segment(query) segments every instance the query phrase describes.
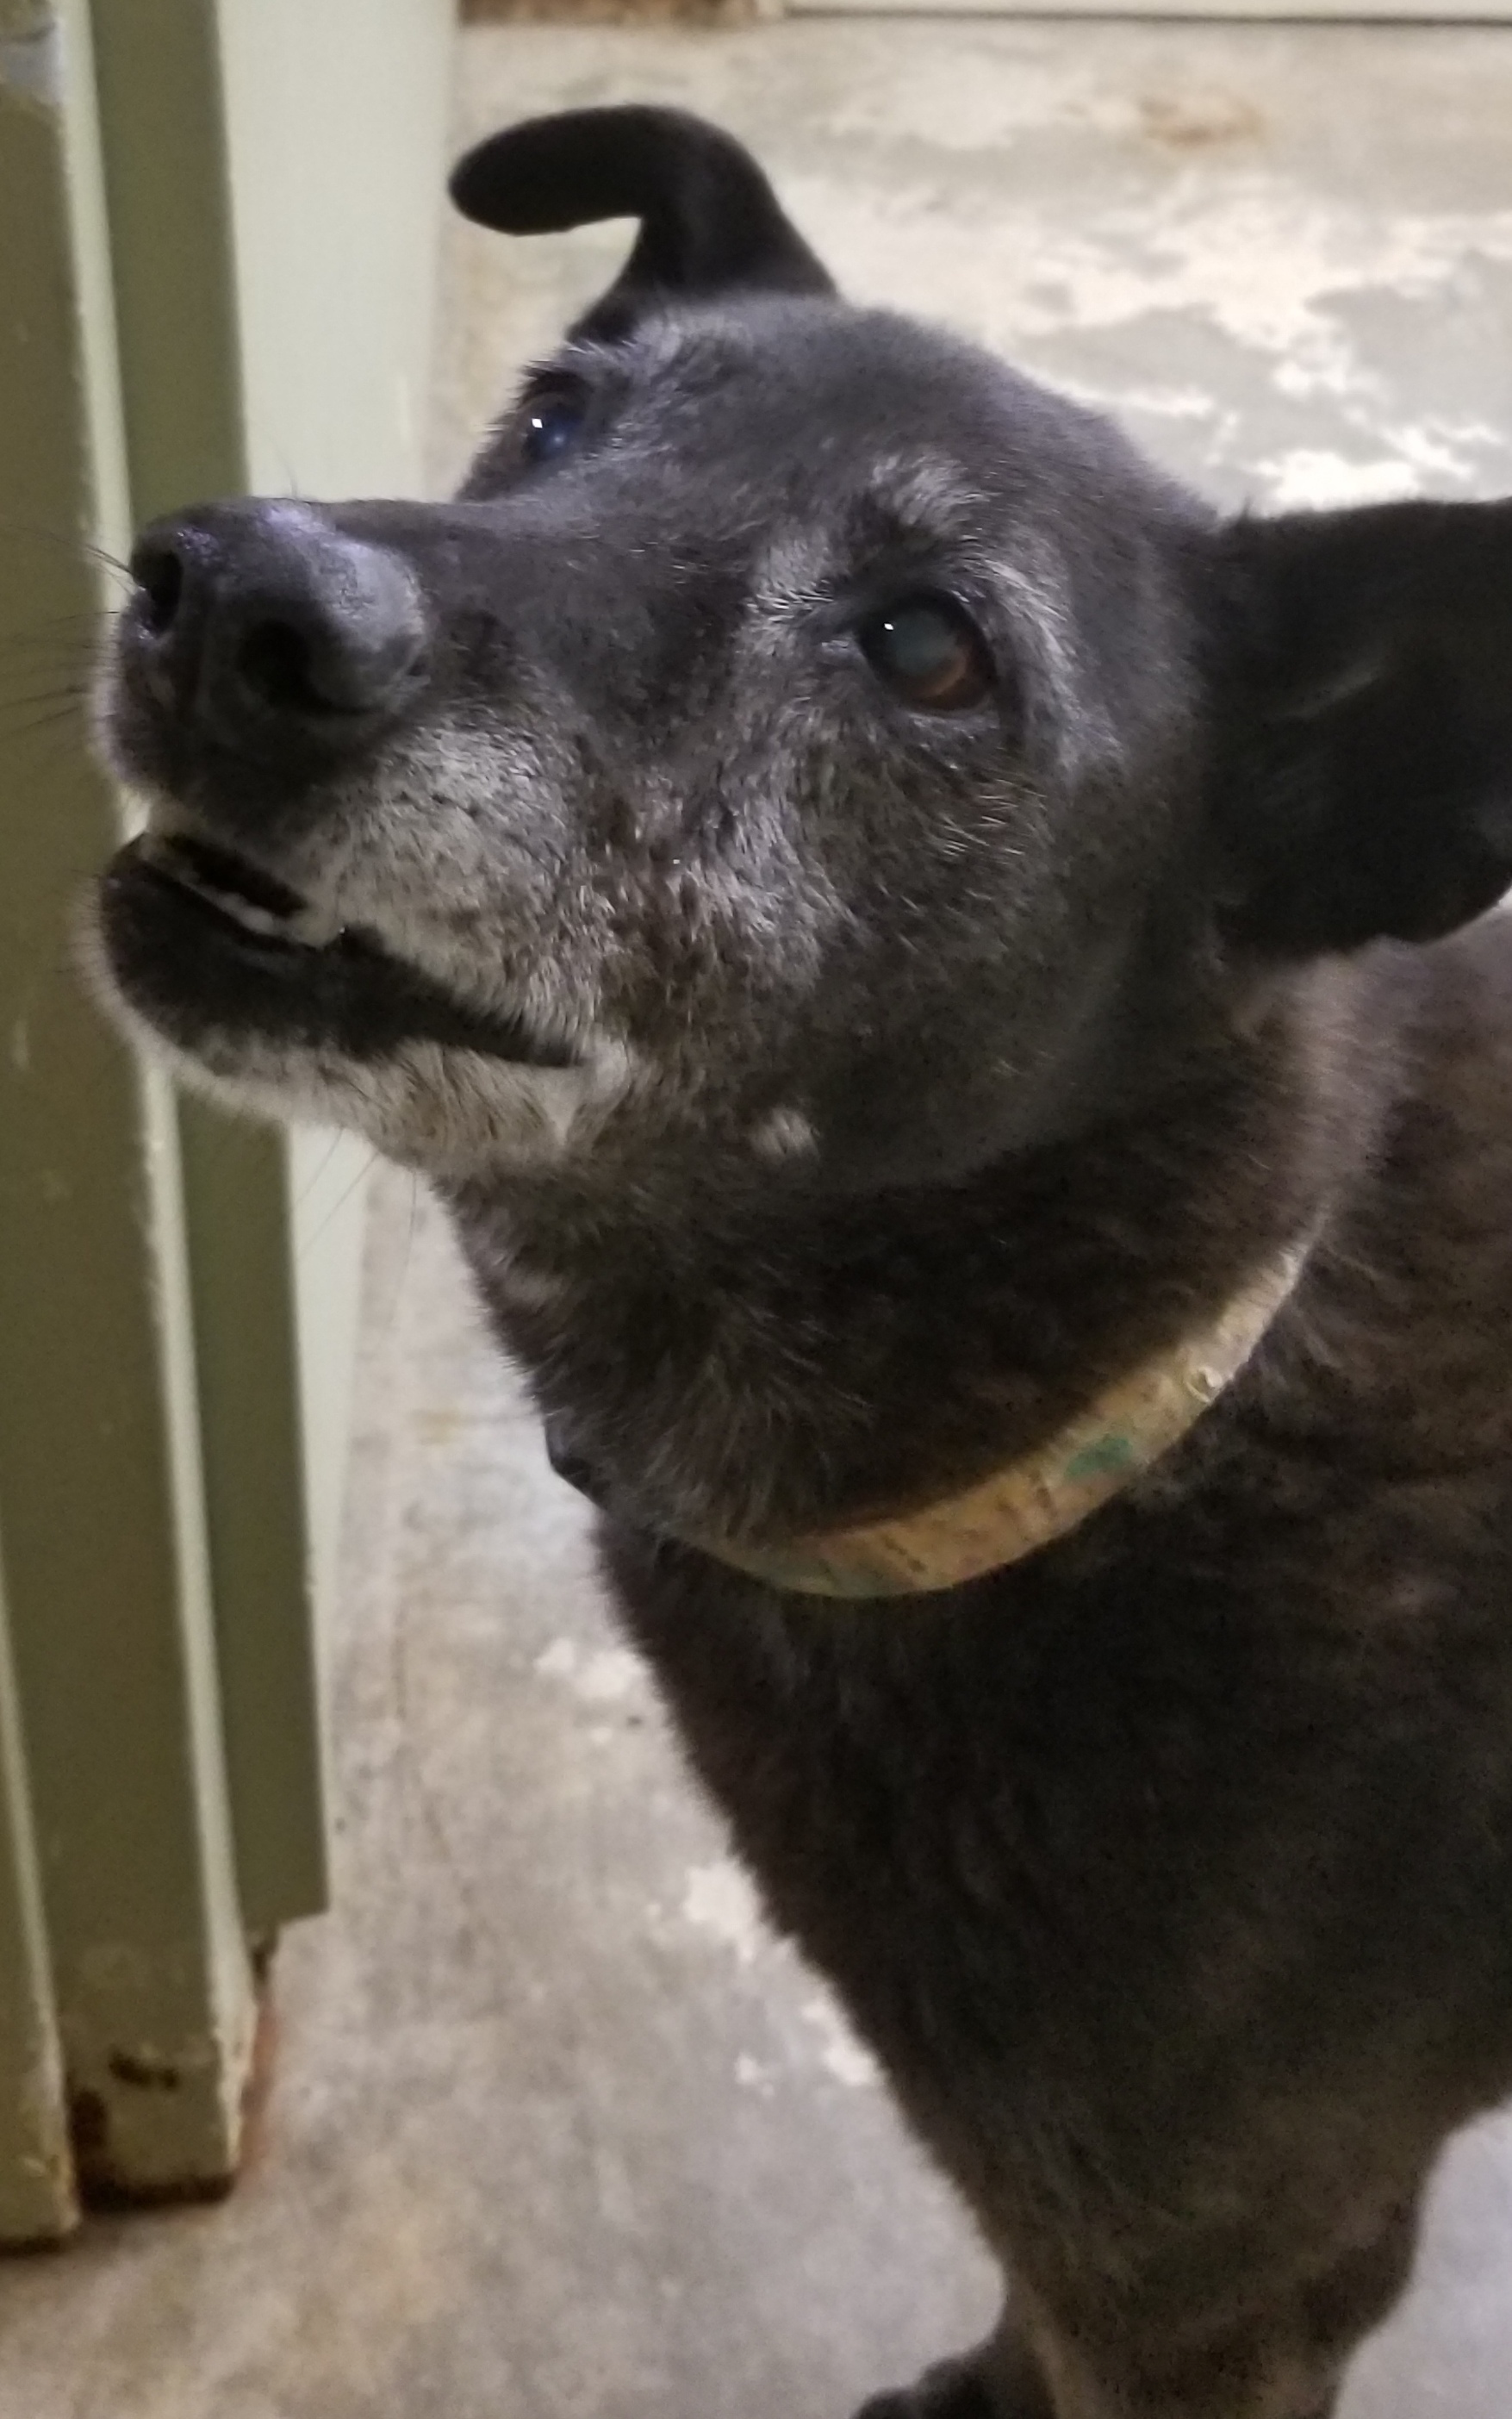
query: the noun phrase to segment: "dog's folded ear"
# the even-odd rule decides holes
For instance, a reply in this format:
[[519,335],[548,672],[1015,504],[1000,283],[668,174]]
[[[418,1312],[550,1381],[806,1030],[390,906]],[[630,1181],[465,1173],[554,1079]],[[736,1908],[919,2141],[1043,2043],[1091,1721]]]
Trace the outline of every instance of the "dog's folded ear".
[[639,219],[639,233],[621,274],[576,325],[573,332],[615,339],[657,300],[710,298],[734,291],[832,292],[830,277],[785,215],[761,168],[733,138],[692,115],[646,105],[578,110],[525,121],[484,141],[463,158],[451,177],[451,198],[465,216],[493,229],[518,235],[553,232],[618,217]]
[[1491,906],[1512,883],[1512,501],[1483,504],[1416,502],[1239,522],[1225,534],[1239,610],[1238,679],[1228,721],[1234,751],[1220,774],[1228,927],[1243,941],[1290,956],[1349,949],[1383,936],[1420,942],[1444,934]]

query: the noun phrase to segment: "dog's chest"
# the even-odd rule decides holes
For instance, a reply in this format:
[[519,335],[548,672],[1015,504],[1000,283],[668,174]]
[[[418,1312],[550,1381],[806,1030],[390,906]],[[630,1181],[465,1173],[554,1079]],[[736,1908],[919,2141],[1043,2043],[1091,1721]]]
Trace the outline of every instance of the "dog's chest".
[[698,1772],[724,1808],[776,1918],[832,1978],[915,2112],[991,2058],[995,2098],[970,2121],[1014,2136],[1043,2107],[1074,2102],[1092,2123],[1101,2094],[1124,2090],[1132,2064],[1147,2118],[1189,2126],[1193,2075],[1252,2071],[1246,2040],[1286,2043],[1305,2089],[1321,1994],[1350,2028],[1411,2028],[1426,1969],[1461,1992],[1465,2039],[1512,2038],[1512,1953],[1504,1920],[1512,1891],[1512,1509],[1505,1482],[1403,1480],[1340,1521],[1334,1560],[1314,1514],[1267,1507],[1251,1468],[1248,1500],[1114,1517],[1122,1538],[1104,1554],[1074,1549],[961,1594],[909,1605],[787,1605],[698,1558],[625,1533],[609,1540],[609,1564],[628,1623],[655,1663]]

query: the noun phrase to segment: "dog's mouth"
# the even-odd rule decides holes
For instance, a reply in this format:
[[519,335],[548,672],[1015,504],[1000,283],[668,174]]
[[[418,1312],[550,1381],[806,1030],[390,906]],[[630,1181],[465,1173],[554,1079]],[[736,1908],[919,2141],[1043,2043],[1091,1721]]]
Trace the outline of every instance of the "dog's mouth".
[[323,917],[290,887],[237,855],[197,839],[146,834],[129,845],[116,861],[116,871],[127,859],[136,877],[165,886],[206,916],[236,928],[227,937],[258,950],[300,952],[354,946],[354,936],[335,918]]
[[120,848],[100,880],[99,920],[110,971],[128,1003],[171,1041],[192,1052],[209,1035],[333,1048],[359,1062],[382,1057],[405,1042],[429,1041],[538,1068],[570,1068],[577,1056],[560,1039],[537,1030],[523,1017],[483,1009],[463,1001],[362,928],[344,924],[237,853],[195,837],[146,833]]

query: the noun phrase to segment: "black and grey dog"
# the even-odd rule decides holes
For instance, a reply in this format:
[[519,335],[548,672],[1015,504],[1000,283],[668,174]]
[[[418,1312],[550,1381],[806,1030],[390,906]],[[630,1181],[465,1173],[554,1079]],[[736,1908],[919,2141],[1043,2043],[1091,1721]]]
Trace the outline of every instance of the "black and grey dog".
[[[128,1024],[220,1096],[274,1115],[341,1120],[431,1179],[453,1217],[499,1337],[528,1371],[559,1464],[599,1500],[609,1580],[775,1918],[831,1979],[1008,2273],[1008,2314],[993,2344],[868,2407],[875,2419],[1324,2419],[1352,2348],[1402,2288],[1426,2175],[1448,2133],[1512,2088],[1512,927],[1483,916],[1512,878],[1512,505],[1414,505],[1227,522],[1162,480],[1107,425],[950,337],[842,301],[743,151],[697,121],[634,108],[533,121],[481,146],[455,177],[462,210],[513,234],[638,216],[629,264],[492,435],[455,504],[224,502],[146,532],[106,682],[110,747],[152,812],[99,888],[99,948]],[[798,1548],[954,1517],[978,1520],[978,1576],[852,1602],[784,1580]],[[1100,1402],[1134,1406],[1085,1501],[1052,1471],[1016,1543],[994,1523]],[[1206,1409],[1154,1433],[1148,1407],[1207,1352]]]

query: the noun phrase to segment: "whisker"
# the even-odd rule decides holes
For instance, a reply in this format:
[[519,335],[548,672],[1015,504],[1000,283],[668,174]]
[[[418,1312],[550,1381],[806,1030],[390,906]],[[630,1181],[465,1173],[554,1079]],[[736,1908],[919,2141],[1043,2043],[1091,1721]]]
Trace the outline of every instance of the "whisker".
[[14,744],[44,734],[63,735],[67,731],[80,743],[86,733],[80,699],[69,698],[44,702],[41,712],[33,712],[29,704],[23,703],[19,710],[25,718],[8,723],[0,714],[0,740]]
[[58,698],[11,701],[0,701],[0,747],[13,747],[40,733],[68,734],[78,750],[90,753],[91,726],[83,701],[77,699]]
[[418,1173],[412,1170],[409,1174],[409,1197],[405,1244],[400,1267],[392,1285],[386,1313],[376,1323],[376,1333],[386,1340],[391,1335],[398,1319],[405,1294],[415,1240],[420,1200],[420,1184]]
[[38,655],[23,661],[7,662],[0,657],[0,696],[15,689],[20,683],[46,681],[51,687],[59,688],[67,686],[82,696],[89,692],[95,684],[85,668],[76,660]]
[[99,650],[98,634],[87,638],[39,631],[33,635],[0,637],[0,701],[14,694],[19,685],[44,682],[53,689],[69,688],[83,698],[94,688]]
[[129,564],[94,542],[83,541],[82,549],[86,557],[119,579],[130,592],[134,592],[136,583]]
[[293,1212],[297,1216],[305,1209],[329,1166],[333,1156],[343,1138],[341,1132],[332,1134],[315,1167],[307,1177],[293,1205]]
[[0,646],[30,642],[55,633],[76,630],[87,626],[94,627],[116,618],[115,608],[96,607],[60,613],[21,623],[0,635]]
[[52,682],[47,686],[34,690],[8,692],[0,685],[0,710],[23,711],[32,706],[42,706],[66,702],[82,705],[87,701],[90,692],[87,685],[71,680]]
[[305,1238],[298,1252],[298,1261],[301,1268],[334,1221],[350,1200],[360,1183],[367,1178],[377,1162],[377,1153],[369,1148],[365,1158],[313,1234]]
[[57,547],[79,561],[93,563],[105,570],[131,590],[135,585],[129,564],[107,549],[75,531],[64,531],[43,524],[26,522],[8,517],[0,517],[0,540],[7,537],[38,541]]
[[92,684],[96,655],[96,642],[49,638],[18,643],[0,641],[0,678],[8,672],[18,676],[35,676],[53,672],[60,676],[67,673],[83,686]]

